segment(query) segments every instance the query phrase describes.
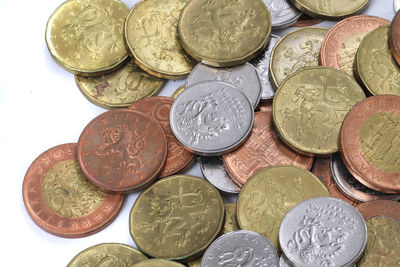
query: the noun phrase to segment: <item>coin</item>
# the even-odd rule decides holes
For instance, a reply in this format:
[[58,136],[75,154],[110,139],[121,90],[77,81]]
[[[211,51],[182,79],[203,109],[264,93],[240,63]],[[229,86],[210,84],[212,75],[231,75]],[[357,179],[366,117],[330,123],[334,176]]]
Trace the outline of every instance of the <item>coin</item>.
[[390,21],[379,17],[363,15],[353,16],[343,20],[334,25],[327,33],[322,43],[320,55],[321,65],[331,67],[343,71],[354,78],[355,78],[353,70],[355,66],[356,52],[362,40],[367,34],[369,32],[380,26],[386,25],[390,25]]
[[165,83],[165,80],[149,75],[138,67],[132,62],[128,62],[125,66],[110,74],[94,77],[88,77],[76,75],[75,78],[78,87],[87,99],[94,104],[107,109],[127,107],[134,102],[146,97],[147,97],[157,94],[161,89]]
[[269,68],[270,56],[272,51],[276,44],[280,39],[280,37],[275,35],[271,34],[271,38],[268,44],[266,49],[250,62],[253,66],[254,65],[258,72],[262,88],[261,97],[262,101],[273,99],[274,95],[274,90],[269,77]]
[[308,67],[300,70],[286,79],[281,85],[275,95],[273,103],[273,115],[275,124],[282,140],[300,153],[309,154],[327,155],[339,151],[339,131],[344,118],[353,105],[365,98],[363,91],[356,81],[346,74],[338,70],[326,67]]
[[200,63],[193,70],[186,80],[185,86],[188,87],[194,84],[205,81],[219,81],[224,82],[230,84],[244,93],[249,100],[255,110],[259,102],[261,95],[262,88],[259,76],[257,70],[254,66],[249,63],[246,63],[242,65],[230,68],[217,68],[208,66]]
[[139,251],[132,247],[124,244],[114,243],[103,243],[101,244],[95,245],[84,250],[75,256],[67,266],[68,267],[95,266],[130,266],[134,264],[147,259],[147,257]]
[[128,6],[117,0],[71,0],[65,2],[58,7],[51,16],[48,21],[46,29],[46,42],[49,50],[52,56],[58,64],[66,70],[73,73],[88,76],[92,76],[99,75],[111,72],[128,60],[128,56],[123,39],[123,23],[129,11]]
[[224,224],[220,231],[219,236],[221,236],[227,233],[235,231],[240,230],[240,228],[237,220],[236,211],[237,207],[236,203],[226,203],[228,204],[224,204],[224,210],[225,214],[224,217],[225,219]]
[[296,22],[291,25],[291,27],[306,27],[315,25],[320,23],[324,21],[321,19],[317,19],[307,16],[309,15],[303,14]]
[[72,238],[83,237],[96,233],[109,225],[118,214],[123,202],[124,196],[116,194],[109,194],[102,191],[87,181],[85,177],[82,173],[77,162],[76,151],[77,143],[70,143],[56,146],[44,152],[36,158],[27,171],[24,179],[22,192],[25,206],[29,214],[35,223],[44,230],[55,235]]
[[260,103],[258,107],[258,109],[262,112],[268,112],[272,113],[272,98],[271,100],[267,100]]
[[188,149],[204,156],[216,156],[233,150],[243,143],[248,137],[253,126],[254,114],[253,108],[245,95],[234,87],[226,83],[213,81],[198,83],[186,88],[175,100],[171,108],[170,115],[170,120],[171,128],[176,138]]
[[291,166],[274,166],[263,169],[251,177],[246,183],[239,194],[237,202],[237,217],[240,228],[243,229],[255,231],[265,236],[279,251],[279,243],[278,239],[279,227],[283,218],[289,210],[297,204],[306,199],[318,196],[329,196],[329,192],[319,179],[310,172],[300,168]]
[[183,267],[185,266],[177,262],[161,259],[148,259],[150,260],[145,260],[131,266],[134,267]]
[[248,140],[241,146],[237,149],[227,154],[223,155],[223,159],[225,167],[230,177],[238,184],[243,185],[253,174],[266,167],[277,165],[290,165],[297,166],[301,168],[309,170],[311,168],[313,161],[313,157],[301,155],[292,150],[288,147],[279,139],[278,134],[274,128],[272,116],[272,112],[256,112],[252,132]]
[[385,94],[400,95],[400,69],[393,57],[389,45],[389,34],[390,26],[382,26],[367,34],[362,41],[356,55],[357,74],[360,79],[366,88],[372,95]]
[[200,167],[203,174],[206,179],[217,188],[221,191],[225,193],[232,194],[238,194],[240,191],[240,187],[234,183],[227,173],[223,162],[221,156],[217,156],[213,157],[201,157]]
[[185,149],[183,145],[175,138],[170,127],[169,118],[170,109],[174,101],[172,98],[160,96],[146,98],[131,105],[128,109],[144,113],[148,116],[154,119],[160,125],[163,130],[167,140],[167,158],[163,169],[160,174],[160,178],[174,174],[183,169],[192,163],[195,157],[195,154]]
[[366,220],[367,219],[377,216],[385,216],[394,218],[398,220],[400,220],[400,203],[395,201],[389,200],[372,200],[374,201],[370,201],[357,205],[356,207]]
[[395,0],[393,1],[394,3],[394,8],[395,12],[399,11],[400,7],[400,0]]
[[185,78],[191,71],[195,63],[184,51],[178,40],[177,26],[177,22],[182,9],[189,0],[144,0],[137,3],[131,10],[125,22],[125,37],[128,48],[138,66],[147,72],[158,77],[168,79],[178,79]]
[[370,97],[360,102],[351,109],[345,119],[340,134],[342,158],[351,174],[360,182],[366,186],[375,190],[388,193],[394,193],[400,191],[400,163],[399,159],[400,143],[399,135],[400,119],[400,97],[391,95],[381,95]]
[[400,63],[400,17],[398,13],[397,13],[394,18],[392,22],[390,30],[389,43],[390,48],[393,56],[399,65]]
[[167,153],[167,143],[165,135],[160,125],[153,119],[142,113],[134,111],[120,109],[105,112],[92,120],[84,129],[79,138],[77,151],[79,164],[86,177],[92,182],[101,188],[107,191],[119,193],[128,193],[143,188],[156,179],[163,169]]
[[293,267],[293,266],[286,257],[285,255],[281,254],[279,263],[279,267]]
[[272,23],[272,30],[282,29],[291,26],[295,22],[301,17],[302,13],[291,4],[289,0],[263,0],[267,6],[270,12]]
[[315,27],[304,27],[288,33],[283,37],[280,40],[275,46],[271,54],[270,67],[270,74],[275,88],[278,88],[281,83],[290,75],[302,68],[319,65],[319,57],[322,41],[328,30],[327,28]]
[[201,258],[196,260],[195,260],[188,263],[188,266],[191,267],[200,267],[201,265]]
[[242,0],[230,1],[194,0],[189,2],[183,9],[178,21],[178,31],[181,43],[183,47],[194,59],[205,64],[217,67],[230,67],[244,63],[252,59],[265,48],[270,37],[271,29],[271,18],[267,6],[260,0]]
[[168,259],[182,260],[195,257],[204,251],[217,235],[222,227],[224,212],[223,202],[217,190],[209,183],[201,178],[188,175],[175,175],[161,179],[140,194],[133,206],[130,215],[130,232],[132,237],[139,249],[150,256]]
[[178,89],[177,88],[171,96],[171,98],[176,99],[179,94],[185,89],[185,84],[181,85]]
[[366,246],[367,240],[367,228],[364,220],[360,213],[351,205],[339,199],[327,197],[317,197],[303,201],[290,210],[282,221],[279,232],[279,240],[282,250],[293,265],[298,266],[308,266],[312,267],[327,266],[348,266],[356,262],[361,256]]
[[264,237],[260,234],[252,231],[240,230],[225,234],[217,239],[211,244],[203,255],[201,265],[202,267],[213,266],[271,266],[278,266],[279,262],[279,258],[276,250],[269,240]]

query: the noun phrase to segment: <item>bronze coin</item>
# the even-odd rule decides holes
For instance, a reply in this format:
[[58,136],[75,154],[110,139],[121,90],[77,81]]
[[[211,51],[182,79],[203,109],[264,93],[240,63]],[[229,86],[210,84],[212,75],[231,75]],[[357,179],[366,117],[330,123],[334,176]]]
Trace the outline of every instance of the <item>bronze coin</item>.
[[398,11],[394,18],[391,25],[389,42],[390,48],[392,52],[393,56],[398,64],[400,65],[400,16]]
[[102,191],[87,181],[80,169],[77,160],[77,143],[70,143],[54,147],[44,152],[35,159],[28,169],[23,182],[23,199],[27,210],[34,222],[45,231],[58,236],[71,238],[84,237],[98,232],[110,224],[117,215],[123,203],[124,196],[119,194],[109,194]]
[[400,203],[395,201],[389,200],[373,200],[375,201],[370,201],[357,205],[356,207],[365,219],[367,219],[378,216],[386,216],[394,218],[400,220]]
[[322,22],[324,21],[322,19],[318,19],[307,16],[309,15],[303,14],[298,21],[291,25],[291,27],[306,27],[313,26]]
[[83,172],[88,178],[92,182],[106,191],[118,193],[128,193],[142,188],[146,186],[156,179],[163,169],[167,153],[167,144],[165,135],[161,127],[155,120],[140,112],[120,109],[108,111],[96,117],[86,126],[81,135],[78,142],[78,161]]
[[195,157],[195,154],[185,149],[183,145],[176,139],[170,127],[169,118],[170,109],[174,99],[169,97],[159,96],[152,97],[146,98],[132,104],[128,109],[137,111],[145,113],[147,116],[151,117],[159,123],[163,130],[167,139],[167,157],[165,165],[159,177],[163,177],[171,175],[183,169],[191,163],[192,163]]

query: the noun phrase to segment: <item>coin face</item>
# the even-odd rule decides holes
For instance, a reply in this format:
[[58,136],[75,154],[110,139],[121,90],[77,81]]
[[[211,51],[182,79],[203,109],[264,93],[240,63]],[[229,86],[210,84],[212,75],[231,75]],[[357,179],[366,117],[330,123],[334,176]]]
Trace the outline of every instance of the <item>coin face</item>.
[[142,261],[134,265],[131,266],[133,267],[183,267],[185,266],[177,262],[161,259],[150,259],[148,260]]
[[313,27],[305,27],[286,34],[275,46],[271,54],[270,67],[270,72],[275,88],[278,88],[281,83],[290,75],[302,68],[306,67],[317,66],[319,65],[319,58],[322,41],[328,30],[327,28]]
[[302,69],[287,78],[281,85],[276,93],[273,103],[273,115],[275,124],[282,140],[301,153],[308,154],[327,155],[339,151],[339,133],[341,125],[347,113],[353,105],[365,98],[365,95],[361,87],[351,77],[344,73],[335,69],[324,67],[311,67]]
[[119,212],[124,198],[122,195],[112,194],[105,193],[89,182],[83,174],[78,164],[76,152],[77,144],[71,143],[57,146],[46,151],[36,158],[27,171],[23,184],[23,199],[27,210],[34,222],[44,230],[52,234],[64,237],[74,238],[87,236],[96,233],[109,225]]
[[186,148],[201,155],[210,156],[220,155],[228,152],[234,149],[244,142],[250,133],[253,125],[254,113],[253,108],[245,95],[234,87],[226,83],[213,81],[198,83],[186,88],[175,100],[171,108],[170,117],[170,122],[172,130],[175,136]]
[[213,242],[206,251],[203,256],[201,264],[202,267],[215,266],[222,265],[221,262],[227,266],[256,266],[261,263],[265,266],[278,266],[279,262],[279,258],[276,250],[269,240],[264,237],[260,234],[252,231],[242,230],[228,233],[220,237]]
[[297,205],[289,211],[283,220],[279,232],[279,239],[282,250],[291,262],[296,266],[348,266],[357,261],[362,254],[366,246],[367,240],[367,228],[364,220],[360,213],[351,205],[339,199],[326,197],[319,197],[306,200]]
[[88,76],[93,76],[108,73],[114,70],[128,59],[128,55],[125,46],[122,32],[125,19],[129,12],[128,7],[118,0],[71,0],[63,3],[56,9],[49,19],[46,30],[46,43],[51,54],[57,63],[66,70],[76,74]]
[[132,208],[130,215],[130,233],[136,244],[143,252],[154,257],[179,260],[188,258],[204,251],[220,231],[222,225],[224,213],[224,209],[222,200],[217,190],[209,183],[202,178],[186,175],[175,175],[160,180],[144,191],[140,194]]
[[111,192],[122,193],[128,193],[141,188],[152,182],[160,173],[164,166],[167,154],[167,142],[164,132],[161,127],[156,121],[144,114],[134,111],[120,109],[106,112],[93,119],[85,128],[81,134],[78,143],[78,162],[87,178],[99,187]]
[[195,0],[189,2],[183,9],[179,19],[178,30],[181,43],[185,50],[195,59],[205,64],[217,67],[228,67],[242,64],[252,59],[265,48],[270,36],[271,30],[271,18],[267,6],[260,0],[243,0],[231,1]]
[[138,66],[155,76],[168,79],[178,79],[185,78],[190,72],[194,66],[194,62],[183,50],[178,40],[177,26],[177,22],[182,9],[189,0],[145,0],[137,3],[131,10],[126,20],[125,27],[125,37],[128,48]]
[[374,201],[370,201],[363,203],[358,204],[356,207],[366,220],[377,216],[383,216],[395,218],[395,219],[400,220],[400,203],[395,201],[389,200],[372,200]]
[[291,4],[289,0],[264,0],[264,2],[267,6],[269,10],[271,15],[272,25],[272,29],[275,30],[284,28],[288,27],[298,20],[301,16],[303,14]]

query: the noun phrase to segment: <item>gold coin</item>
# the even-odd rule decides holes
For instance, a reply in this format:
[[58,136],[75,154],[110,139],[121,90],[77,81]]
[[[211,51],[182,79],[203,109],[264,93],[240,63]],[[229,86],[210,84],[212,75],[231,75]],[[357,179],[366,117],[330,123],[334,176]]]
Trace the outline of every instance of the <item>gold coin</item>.
[[317,0],[291,0],[295,7],[297,7],[301,11],[309,16],[327,19],[339,20],[359,12],[365,8],[370,0]]
[[123,26],[125,19],[129,12],[128,7],[118,0],[71,0],[65,2],[58,7],[51,16],[48,21],[46,31],[46,43],[51,54],[57,63],[66,70],[73,73],[88,76],[95,76],[111,72],[128,60],[128,54],[124,44],[123,33]]
[[194,58],[202,63],[217,67],[228,67],[238,65],[246,62],[254,58],[260,52],[265,49],[270,37],[271,29],[271,18],[268,9],[262,0],[245,0],[225,1],[203,0],[191,0],[184,8],[179,19],[178,30],[182,45],[187,52]]
[[271,54],[270,67],[270,74],[274,84],[277,89],[284,79],[298,70],[305,67],[318,66],[321,46],[324,38],[329,29],[318,27],[304,27],[286,34],[275,46]]
[[183,267],[185,266],[177,262],[161,259],[151,259],[149,260],[142,261],[136,264],[132,265],[132,267]]
[[279,251],[279,244],[278,235],[281,222],[288,211],[300,202],[310,198],[322,196],[330,196],[329,192],[322,182],[314,175],[310,172],[297,167],[281,165],[265,168],[260,171],[251,177],[246,183],[239,194],[237,202],[237,218],[241,229],[250,230],[263,234]]
[[357,103],[366,97],[361,87],[348,75],[338,70],[327,67],[308,67],[300,70],[283,81],[276,93],[273,102],[273,118],[278,131],[282,140],[298,152],[307,155],[328,155],[339,151],[339,132],[344,119],[349,110]]
[[133,103],[143,98],[155,95],[159,92],[165,83],[165,80],[152,76],[145,72],[132,62],[128,62],[125,66],[110,74],[94,77],[88,77],[77,75],[75,77],[78,87],[84,95],[90,102],[107,109],[128,107]]
[[368,237],[367,246],[363,256],[357,264],[358,267],[394,266],[400,266],[400,221],[389,217],[372,217],[366,221],[368,232]]
[[178,88],[177,88],[173,94],[172,93],[171,98],[176,99],[178,96],[179,95],[183,92],[185,88],[185,84],[182,85]]
[[236,213],[237,207],[236,203],[227,203],[229,204],[224,204],[225,213],[225,217],[224,226],[223,226],[219,235],[220,236],[227,233],[238,230],[240,230],[240,228],[237,219]]
[[178,40],[177,25],[178,19],[182,9],[189,0],[142,0],[135,5],[131,10],[126,20],[125,27],[125,38],[130,51],[137,65],[148,73],[161,78],[172,79],[178,79],[185,78],[191,71],[195,63],[185,52],[182,48]]
[[224,209],[221,197],[216,189],[208,182],[198,177],[187,175],[174,175],[160,180],[140,194],[132,208],[130,215],[130,233],[136,244],[143,252],[151,256],[173,260],[184,260],[189,258],[195,258],[201,254],[216,237],[222,226],[224,213]]
[[383,26],[374,30],[365,36],[360,45],[356,56],[357,74],[367,89],[372,95],[385,94],[390,94],[400,96],[400,69],[392,55],[389,46],[389,36],[390,26]]
[[199,259],[189,262],[188,265],[190,267],[201,267],[201,264],[202,258],[199,258]]

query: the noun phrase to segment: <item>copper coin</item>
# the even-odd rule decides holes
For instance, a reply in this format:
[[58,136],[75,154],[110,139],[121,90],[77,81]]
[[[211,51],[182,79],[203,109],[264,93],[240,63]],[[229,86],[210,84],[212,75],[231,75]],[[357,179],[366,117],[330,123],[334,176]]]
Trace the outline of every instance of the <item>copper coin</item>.
[[272,114],[272,99],[270,100],[266,100],[262,102],[259,103],[258,108],[260,111],[271,112]]
[[163,177],[171,175],[183,169],[191,163],[192,163],[195,157],[195,154],[186,150],[182,144],[176,139],[170,127],[169,118],[170,109],[174,99],[169,97],[157,96],[146,98],[134,103],[128,109],[137,111],[142,112],[151,117],[159,123],[163,130],[167,139],[167,159],[164,168],[161,173],[159,177]]
[[350,172],[357,180],[366,186],[375,190],[387,193],[397,193],[400,189],[400,97],[391,95],[377,95],[365,99],[356,104],[349,112],[346,117],[342,126],[340,134],[342,157],[343,161]]
[[389,200],[373,200],[375,201],[370,201],[357,205],[356,207],[365,219],[367,219],[378,216],[386,216],[394,218],[400,220],[400,203],[395,201]]
[[320,23],[324,21],[321,19],[317,19],[307,16],[309,15],[303,14],[298,21],[291,25],[291,27],[306,27],[315,25]]
[[52,234],[63,237],[74,238],[88,236],[97,232],[103,229],[110,224],[119,212],[123,202],[124,196],[119,194],[109,194],[102,191],[86,180],[78,165],[76,152],[77,146],[76,142],[57,146],[50,149],[38,156],[30,166],[25,176],[23,184],[23,199],[27,210],[34,222],[44,230]]
[[354,77],[354,68],[357,50],[362,40],[367,33],[381,26],[390,24],[390,21],[379,17],[363,15],[358,15],[347,18],[339,22],[332,27],[325,36],[321,47],[320,60],[322,66],[326,66],[341,70],[353,77]]
[[390,48],[392,52],[393,56],[398,64],[400,65],[400,16],[398,11],[394,18],[391,25],[389,42]]
[[299,154],[292,150],[281,141],[273,125],[272,112],[256,112],[254,124],[250,137],[243,145],[236,150],[222,156],[227,171],[230,176],[238,185],[242,185],[254,174],[260,170],[267,167],[277,165],[293,165],[308,170],[312,167],[313,157],[306,156]]
[[155,120],[140,112],[120,109],[108,111],[98,116],[94,119],[86,126],[81,135],[78,142],[78,161],[84,174],[88,177],[88,179],[101,188],[109,192],[126,193],[141,189],[149,184],[156,179],[163,169],[166,160],[167,150],[167,144],[165,135],[161,127]]

